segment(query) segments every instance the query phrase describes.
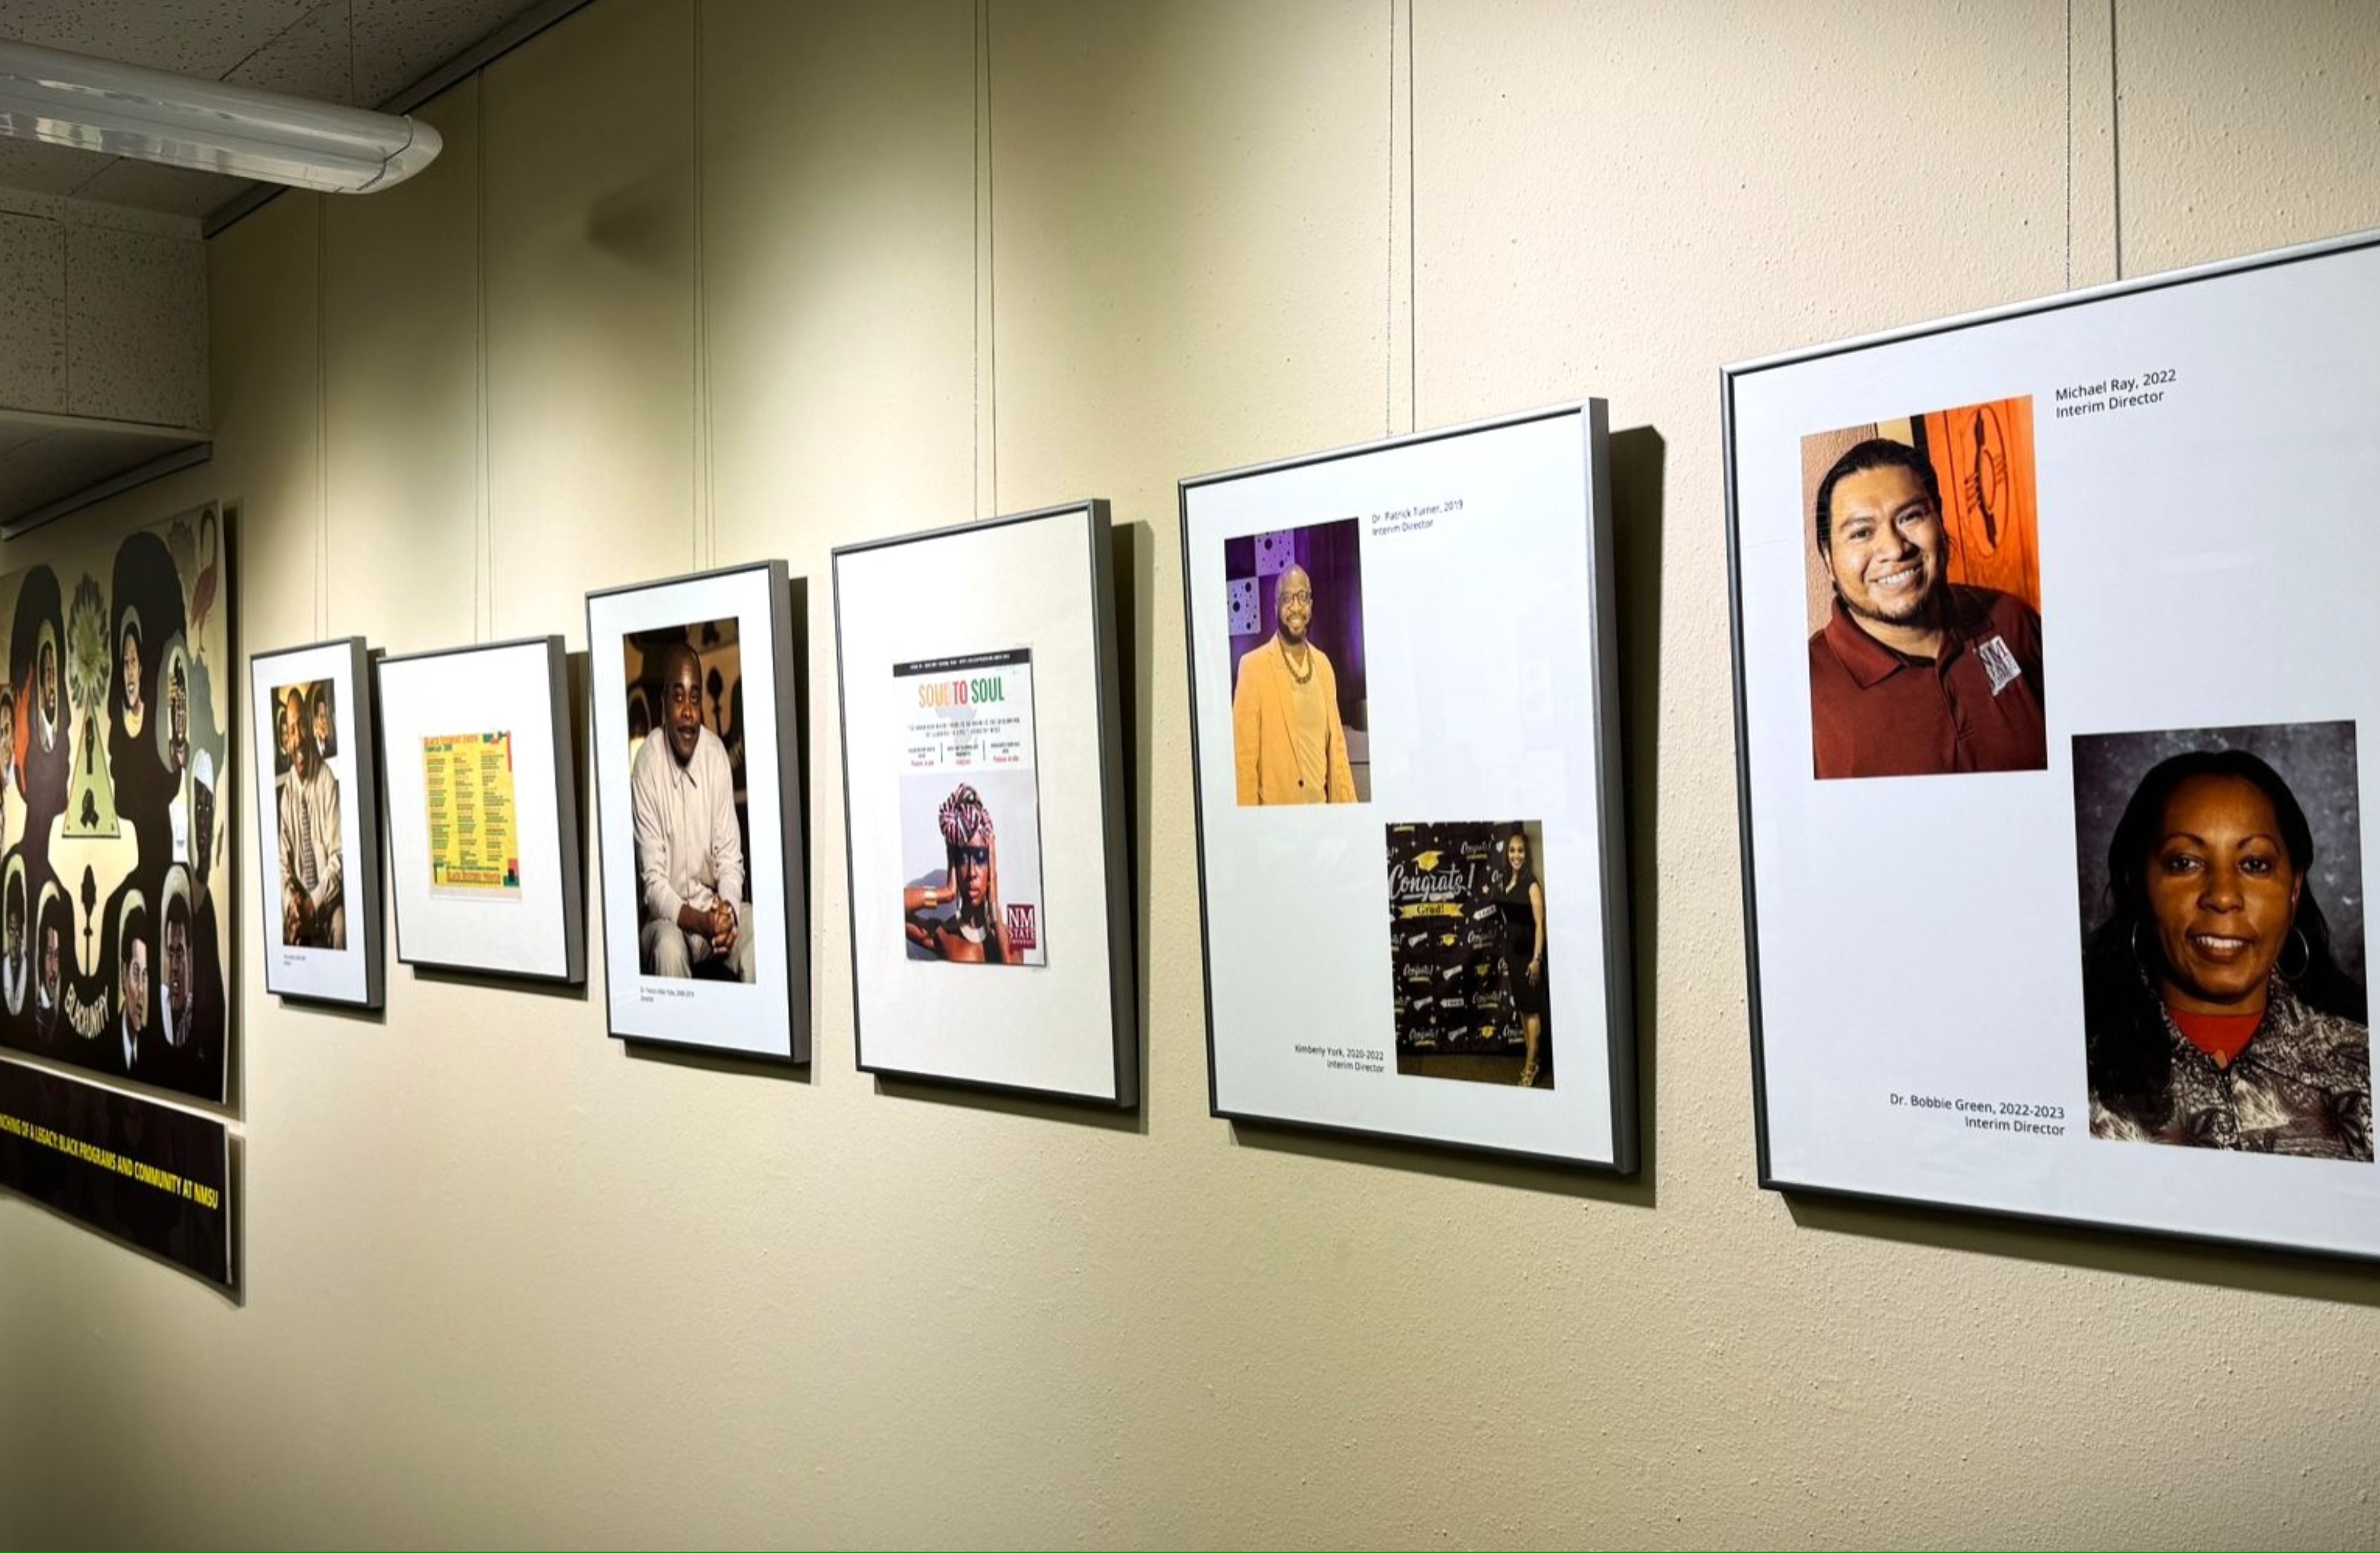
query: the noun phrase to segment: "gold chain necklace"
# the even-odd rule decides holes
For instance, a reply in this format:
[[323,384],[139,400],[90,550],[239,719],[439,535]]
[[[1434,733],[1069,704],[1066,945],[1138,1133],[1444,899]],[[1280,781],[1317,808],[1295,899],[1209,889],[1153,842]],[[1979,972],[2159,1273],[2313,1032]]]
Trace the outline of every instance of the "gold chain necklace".
[[1290,656],[1285,643],[1281,651],[1282,659],[1294,683],[1302,686],[1310,683],[1314,673],[1310,647],[1307,655],[1307,665],[1305,673],[1300,673]]

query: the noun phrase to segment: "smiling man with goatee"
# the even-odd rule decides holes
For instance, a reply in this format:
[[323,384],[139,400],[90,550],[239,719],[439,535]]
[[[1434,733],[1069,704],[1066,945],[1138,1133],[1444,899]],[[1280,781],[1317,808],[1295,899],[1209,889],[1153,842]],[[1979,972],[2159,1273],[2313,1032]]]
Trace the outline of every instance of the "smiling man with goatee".
[[1311,578],[1303,567],[1292,564],[1277,576],[1275,597],[1277,629],[1273,638],[1246,653],[1240,662],[1232,703],[1237,797],[1242,806],[1358,802],[1339,704],[1336,675],[1329,658],[1308,638],[1316,603]]
[[1828,778],[2044,770],[2046,758],[2039,615],[2008,593],[1949,581],[1949,545],[1935,470],[1921,451],[1881,438],[1863,442],[1840,456],[1819,485],[1814,507],[1815,547],[1829,574],[1833,596],[1828,622],[1808,642],[1815,775]]

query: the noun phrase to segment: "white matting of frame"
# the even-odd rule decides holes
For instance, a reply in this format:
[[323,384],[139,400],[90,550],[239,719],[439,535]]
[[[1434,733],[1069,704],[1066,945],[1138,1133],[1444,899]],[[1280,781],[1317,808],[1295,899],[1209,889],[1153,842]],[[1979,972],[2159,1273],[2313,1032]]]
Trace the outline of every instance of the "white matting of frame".
[[[2311,818],[2311,860],[2290,867],[2322,900],[2338,958],[2362,976],[2374,761],[2354,746],[2380,714],[2370,625],[2380,564],[2369,530],[2380,496],[2369,414],[2380,394],[2380,233],[2163,275],[1730,369],[1724,377],[1748,941],[1761,1183],[2369,1257],[2380,1254],[2380,1169],[2371,1161],[2369,1041],[2362,1018],[2325,1013],[2320,1063],[2289,1074],[2280,1104],[2220,1102],[2299,1060],[2268,1023],[2227,1071],[2163,1028],[2157,1008],[2206,994],[2213,982],[2157,948],[2157,928],[2178,911],[2142,903],[2153,853],[2118,839],[2135,802],[2162,839],[2179,821],[2157,773],[2170,757],[2274,771]],[[1982,478],[1939,480],[1941,520],[1909,541],[1914,557],[1949,531],[1944,566],[1985,575],[2011,531],[1973,526],[2013,486],[1989,455],[2012,419],[1963,411],[2027,403],[2037,522],[2039,745],[1977,760],[1916,751],[1857,694],[1813,689],[1828,589],[1866,590],[1869,575],[1816,549],[1813,479],[1863,439],[1925,443],[1929,459]],[[2301,956],[2291,932],[2239,929],[2265,971],[2240,997],[2277,1009]],[[1828,766],[1829,722],[1887,761],[1983,768],[1888,776]],[[2094,1009],[2141,1004],[2145,1018],[2086,1015],[2085,940],[2120,952],[2093,961]],[[1989,714],[2010,665],[2003,661],[1966,700]],[[1998,661],[1986,626],[1968,635],[1985,666]],[[2134,1082],[2150,1058],[2163,1079]]]
[[[1605,415],[1593,402],[1183,481],[1181,499],[1213,1113],[1220,1116],[1405,1138],[1629,1172],[1636,1167],[1637,1136]],[[1310,779],[1292,747],[1297,667],[1270,665],[1283,598],[1306,613],[1305,640],[1336,647],[1330,679],[1347,760],[1309,774],[1337,802],[1280,806]],[[1512,831],[1523,832],[1526,871],[1502,908],[1492,900]],[[1531,969],[1526,879],[1537,882],[1545,923],[1541,967]],[[1536,1072],[1527,1070],[1526,1004],[1542,1000]]]
[[[1136,979],[1127,867],[1108,504],[1095,501],[837,549],[833,560],[858,1062],[863,1070],[1130,1105],[1137,1098]],[[963,877],[999,858],[990,899],[999,919],[969,926],[958,850],[981,842]]]
[[398,961],[410,965],[577,984],[585,977],[583,897],[579,866],[578,787],[568,709],[566,657],[560,636],[384,658],[375,664],[390,842],[391,890]]
[[[781,560],[590,593],[588,598],[592,738],[609,1025],[615,1037],[803,1063],[809,1056],[808,917],[801,865],[803,808],[796,756],[788,577]],[[737,940],[752,957],[747,980],[734,958],[687,938],[681,958],[649,961],[644,943],[652,900],[631,784],[634,763],[647,743],[663,736],[662,658],[672,641],[696,649],[701,746],[719,746],[725,770],[700,801],[734,804],[741,822],[704,820],[710,845],[722,845],[732,830],[744,878],[735,888]],[[728,876],[696,870],[722,887]],[[716,783],[733,782],[733,793],[716,792]]]
[[[250,662],[251,727],[261,732],[254,766],[267,990],[279,996],[379,1009],[384,997],[378,792],[370,668],[364,639],[354,637],[253,656]],[[297,761],[293,765],[286,721],[294,714]]]

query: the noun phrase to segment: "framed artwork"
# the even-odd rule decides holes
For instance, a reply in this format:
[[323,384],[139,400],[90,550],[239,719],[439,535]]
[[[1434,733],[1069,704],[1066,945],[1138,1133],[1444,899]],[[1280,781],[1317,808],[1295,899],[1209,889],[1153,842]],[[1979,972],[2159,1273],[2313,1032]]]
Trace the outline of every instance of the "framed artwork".
[[1180,488],[1212,1109],[1215,1115],[1424,1141],[1625,1172],[1636,1168],[1637,1134],[1604,405],[1591,402],[1184,480]]
[[253,725],[273,731],[272,755],[255,761],[267,989],[283,998],[380,1008],[383,1001],[380,827],[369,654],[362,637],[353,637],[256,655],[249,661]]
[[836,549],[833,564],[858,1062],[863,1070],[1130,1105],[1137,1098],[1136,981],[1127,866],[1108,505],[1095,501]]
[[2103,287],[1739,366],[1725,372],[1735,682],[1761,1184],[2363,1257],[2380,1256],[2380,1169],[2374,1165],[2365,916],[2371,728],[2380,698],[2362,641],[2380,569],[2365,527],[2380,498],[2367,409],[2380,399],[2380,233]]
[[226,865],[235,714],[229,529],[219,508],[210,504],[112,541],[69,550],[58,560],[0,578],[0,1045],[218,1104],[225,1098],[232,1030],[232,871]]
[[588,595],[593,744],[610,1033],[620,1038],[804,1063],[809,1059],[808,940],[787,568],[776,560]]
[[577,984],[585,977],[583,907],[578,851],[578,782],[569,719],[566,656],[561,636],[380,659],[376,666],[397,957],[404,964]]

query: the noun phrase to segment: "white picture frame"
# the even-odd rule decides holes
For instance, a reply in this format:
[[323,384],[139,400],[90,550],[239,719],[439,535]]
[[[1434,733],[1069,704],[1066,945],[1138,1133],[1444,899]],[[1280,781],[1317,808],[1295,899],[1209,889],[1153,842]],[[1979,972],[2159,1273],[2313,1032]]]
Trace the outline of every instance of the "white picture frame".
[[[1130,1107],[1138,1101],[1136,969],[1127,860],[1110,517],[1105,501],[1088,501],[835,549],[832,557],[858,1067],[865,1071]],[[965,843],[979,843],[965,870],[954,860]],[[984,891],[970,908],[962,879]]]
[[1638,1136],[1605,407],[1595,400],[1183,480],[1180,494],[1212,1110],[1218,1117],[1417,1141],[1626,1174],[1637,1168]]
[[[1851,1196],[2361,1258],[2380,1257],[2380,1167],[2373,1164],[2362,897],[2374,795],[2369,740],[2380,710],[2364,627],[2380,570],[2366,528],[2380,501],[2367,415],[2380,394],[2380,232],[2160,274],[1742,364],[1723,372],[1746,935],[1760,1184],[1774,1191]],[[2006,561],[2037,507],[2030,545],[2037,604]],[[1897,604],[1878,590],[1913,568],[1939,584]],[[2294,903],[2250,921],[2240,880]]]
[[[808,940],[789,583],[783,561],[761,561],[690,576],[590,592],[587,601],[592,741],[608,1025],[615,1038],[782,1062],[806,1063],[810,1052]],[[675,767],[686,783],[673,822],[698,828],[709,848],[724,848],[732,830],[742,873],[725,901],[719,892],[732,876],[723,850],[707,853],[713,860],[662,886],[682,906],[727,906],[735,916],[733,948],[717,953],[711,936],[679,928],[679,947],[672,949],[641,876],[633,764],[660,723],[662,660],[676,643],[696,648],[699,728],[687,759]],[[651,768],[656,795],[678,780],[660,751]],[[740,797],[723,798],[710,773],[723,770]],[[711,789],[696,795],[697,775]]]
[[375,664],[396,959],[418,967],[577,985],[585,979],[584,895],[579,864],[578,776],[568,710],[567,664],[563,637],[552,636],[380,658]]
[[[380,1009],[384,994],[380,830],[371,676],[364,638],[351,637],[253,655],[249,664],[251,726],[265,732],[254,765],[266,990],[284,999]],[[285,721],[302,704],[296,739],[316,776],[302,779],[289,761]],[[303,899],[292,916],[293,887]],[[326,729],[331,749],[322,754],[322,731]]]

